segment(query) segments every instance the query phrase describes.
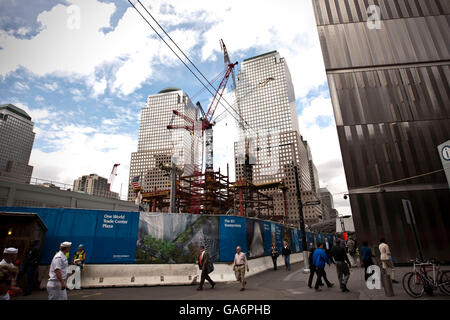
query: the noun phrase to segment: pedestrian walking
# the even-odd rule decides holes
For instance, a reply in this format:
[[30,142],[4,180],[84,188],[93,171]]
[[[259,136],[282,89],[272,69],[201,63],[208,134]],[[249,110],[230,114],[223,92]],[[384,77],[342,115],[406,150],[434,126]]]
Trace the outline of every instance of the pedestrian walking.
[[331,247],[332,249],[332,244],[330,244],[327,237],[325,237],[324,241],[325,239],[324,246],[325,252],[328,258],[330,259],[331,263],[334,263],[332,259],[330,257]]
[[340,246],[344,248],[346,248],[346,243],[343,235],[341,235],[339,236],[340,242]]
[[366,282],[370,275],[367,274],[367,270],[369,266],[373,265],[372,258],[375,257],[372,252],[371,249],[368,244],[368,241],[364,241],[362,246],[361,249],[361,253],[364,270],[365,278]]
[[201,245],[200,248],[200,253],[198,257],[197,263],[201,272],[201,277],[199,286],[196,290],[203,290],[203,286],[206,279],[211,285],[211,289],[213,289],[216,284],[210,277],[209,275],[214,269],[212,262],[210,259],[209,253],[205,250],[205,246]]
[[68,263],[66,254],[68,254],[71,246],[71,242],[64,242],[60,244],[60,251],[57,252],[53,258],[50,266],[49,275],[49,279],[47,284],[48,300],[67,300],[66,282],[68,269]]
[[351,263],[344,248],[340,247],[338,240],[331,250],[331,258],[335,261],[337,274],[340,285],[342,292],[350,292],[346,286],[350,276],[350,271]]
[[75,252],[75,253],[72,260],[72,264],[76,265],[80,267],[80,270],[83,270],[83,268],[86,258],[86,252],[83,244],[79,244],[77,252]]
[[[309,250],[309,255],[308,259],[309,263],[310,275],[308,281],[308,286],[311,290],[312,288],[312,284],[314,276],[315,273],[318,278],[317,270],[314,264],[313,263],[313,256],[315,249],[313,243],[310,243]],[[319,286],[323,286],[323,282],[321,281],[319,284]]]
[[11,289],[13,279],[15,279],[17,274],[17,269],[15,266],[11,266],[10,264],[5,263],[0,265],[0,300],[10,300],[10,296],[9,292]]
[[33,289],[34,285],[35,275],[38,268],[41,257],[40,252],[40,246],[39,248],[40,240],[32,240],[29,248],[27,252],[23,263],[19,270],[17,278],[19,280],[22,276],[26,275],[26,281],[27,285],[24,291],[24,296],[30,295]]
[[[13,247],[9,247],[11,248],[5,248],[3,252],[3,258],[0,262],[0,265],[8,265],[12,267],[16,267],[14,263],[14,262],[17,258],[18,253],[18,249]],[[15,276],[12,280],[11,286],[9,290],[9,294],[12,298],[19,295],[23,292],[21,288],[17,286],[17,273],[16,271]]]
[[356,265],[356,241],[351,237],[349,237],[349,239],[347,242],[347,248],[349,256],[350,256],[349,259],[351,262],[351,267],[357,266]]
[[288,245],[287,241],[283,241],[282,256],[284,257],[285,261],[286,270],[289,271],[290,271],[291,267],[290,264],[290,260],[291,250]]
[[330,261],[326,255],[326,254],[323,248],[323,243],[320,243],[317,249],[314,251],[313,256],[313,263],[316,268],[317,272],[317,278],[315,286],[315,290],[318,291],[322,291],[319,287],[322,277],[329,288],[333,287],[334,284],[329,282],[326,275],[325,268],[325,264],[326,262],[329,266],[330,265]]
[[9,248],[5,248],[3,252],[3,258],[0,262],[0,265],[8,264],[9,265],[15,267],[14,262],[17,257],[18,251],[18,249],[16,248],[11,247]]
[[241,287],[240,291],[244,291],[245,289],[246,282],[245,277],[245,270],[249,271],[248,262],[245,253],[241,252],[241,250],[240,246],[236,246],[236,252],[233,264],[233,269],[235,273],[236,279],[241,283]]
[[276,249],[275,243],[272,243],[271,252],[272,261],[273,261],[274,270],[277,270],[277,258],[279,257],[279,253],[277,247]]
[[387,275],[387,268],[391,268],[391,279],[393,283],[397,283],[399,282],[395,280],[395,270],[394,265],[392,259],[392,257],[389,246],[386,242],[384,238],[381,238],[380,241],[379,247],[380,255],[380,259],[382,263],[382,267],[384,271]]

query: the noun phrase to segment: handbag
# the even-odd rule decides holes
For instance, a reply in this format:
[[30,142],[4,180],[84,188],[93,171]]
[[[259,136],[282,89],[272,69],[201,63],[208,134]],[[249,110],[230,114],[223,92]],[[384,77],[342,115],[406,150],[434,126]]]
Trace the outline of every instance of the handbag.
[[210,261],[208,261],[206,268],[206,270],[208,274],[214,271],[214,266],[212,262]]

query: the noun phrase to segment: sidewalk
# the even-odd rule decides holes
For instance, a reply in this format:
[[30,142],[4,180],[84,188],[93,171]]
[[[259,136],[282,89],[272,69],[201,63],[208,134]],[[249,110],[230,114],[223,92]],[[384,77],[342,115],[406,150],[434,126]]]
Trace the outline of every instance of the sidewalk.
[[[335,285],[331,288],[323,287],[319,293],[307,286],[309,274],[303,274],[303,263],[296,263],[291,265],[291,271],[286,271],[284,267],[280,267],[277,271],[269,270],[248,277],[248,282],[245,292],[239,292],[240,284],[236,281],[222,282],[217,284],[214,290],[209,289],[209,284],[205,284],[205,290],[201,291],[196,290],[197,285],[188,285],[178,286],[174,285],[158,286],[101,288],[68,291],[69,300],[196,300],[311,300],[418,300],[450,300],[450,296],[446,296],[435,290],[435,296],[424,296],[416,299],[409,296],[402,287],[401,280],[404,274],[410,271],[412,267],[396,267],[396,280],[400,282],[393,285],[394,297],[386,297],[383,288],[371,290],[367,288],[364,279],[364,268],[352,268],[350,278],[347,286],[350,292],[344,293],[340,291],[335,265],[326,266],[327,279]],[[34,291],[31,296],[19,297],[15,300],[47,300],[47,290]]]

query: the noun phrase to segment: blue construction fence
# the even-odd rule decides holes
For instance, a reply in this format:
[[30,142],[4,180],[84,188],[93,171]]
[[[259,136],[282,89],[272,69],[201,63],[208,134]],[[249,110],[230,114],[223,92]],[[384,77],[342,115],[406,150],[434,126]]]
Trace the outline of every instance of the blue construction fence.
[[[224,215],[204,215],[93,210],[62,208],[0,207],[0,211],[11,212],[36,213],[48,228],[43,246],[41,264],[45,265],[50,263],[61,242],[68,241],[72,242],[70,257],[75,253],[79,244],[83,244],[86,251],[86,263],[91,264],[173,263],[194,263],[197,257],[199,245],[205,245],[214,262],[228,262],[233,261],[237,245],[251,259],[270,255],[273,242],[281,253],[283,241],[287,241],[293,253],[302,252],[302,232],[298,229],[290,228],[278,223],[258,219]],[[332,234],[322,234],[306,232],[307,245],[323,242],[326,236],[331,244],[335,238]]]

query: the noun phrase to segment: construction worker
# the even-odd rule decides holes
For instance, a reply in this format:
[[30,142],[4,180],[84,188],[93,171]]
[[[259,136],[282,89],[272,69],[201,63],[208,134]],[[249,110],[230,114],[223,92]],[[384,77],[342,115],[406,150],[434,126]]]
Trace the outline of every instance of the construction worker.
[[78,247],[77,253],[76,251],[75,253],[72,262],[72,264],[79,266],[82,271],[83,267],[86,257],[86,252],[84,249],[84,245],[82,244],[81,243]]

